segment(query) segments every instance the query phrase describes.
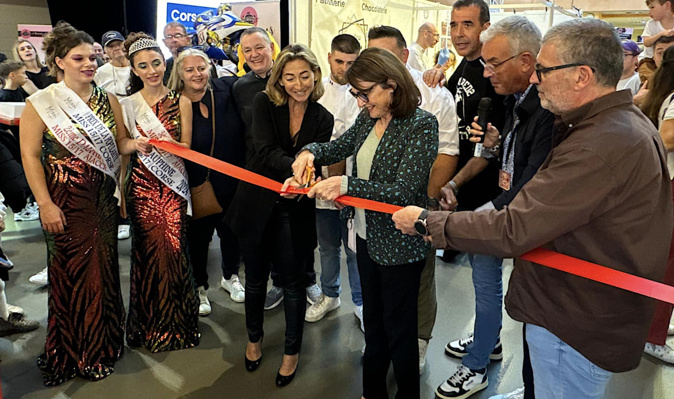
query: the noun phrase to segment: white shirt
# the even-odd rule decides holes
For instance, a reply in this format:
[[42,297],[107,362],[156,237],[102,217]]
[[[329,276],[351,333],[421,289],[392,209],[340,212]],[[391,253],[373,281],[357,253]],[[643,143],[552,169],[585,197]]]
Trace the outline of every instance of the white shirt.
[[[322,81],[325,91],[323,95],[317,102],[324,106],[329,112],[333,114],[334,120],[333,132],[331,138],[332,141],[340,137],[346,130],[353,125],[360,111],[356,100],[349,92],[350,84],[342,85],[335,82],[329,77],[324,77]],[[316,199],[316,207],[319,209],[328,209],[337,210],[331,201],[323,201]],[[352,160],[350,156],[347,160],[346,174],[350,176],[352,169]],[[324,177],[328,175],[327,166],[322,166],[322,173]]]
[[94,80],[98,86],[119,97],[126,97],[126,88],[127,88],[131,72],[131,66],[123,67],[114,67],[110,62],[98,68]]
[[633,95],[633,96],[637,94],[641,86],[641,82],[639,76],[639,75],[636,71],[632,76],[625,79],[621,79],[618,83],[616,89],[617,91],[625,89],[630,89]]
[[414,42],[409,48],[409,55],[407,63],[408,66],[414,69],[422,72],[427,70],[433,67],[428,65],[429,63],[426,56],[426,50],[421,47],[418,43]]
[[[653,36],[665,30],[660,21],[655,21],[651,19],[646,23],[644,30],[642,34],[642,38]],[[639,60],[646,58],[652,58],[653,54],[654,46],[648,47],[644,46],[644,50],[638,57]]]
[[[662,129],[663,122],[674,118],[674,92],[671,92],[665,99],[662,104],[658,114],[659,125],[659,129]],[[671,179],[674,174],[674,153],[668,151],[667,158],[667,164],[670,176]]]
[[443,86],[439,86],[434,88],[428,87],[423,80],[423,73],[412,68],[408,64],[407,68],[421,93],[422,101],[420,108],[436,116],[439,126],[439,141],[438,154],[442,154],[454,156],[459,156],[459,144],[458,121],[454,99],[450,92]]

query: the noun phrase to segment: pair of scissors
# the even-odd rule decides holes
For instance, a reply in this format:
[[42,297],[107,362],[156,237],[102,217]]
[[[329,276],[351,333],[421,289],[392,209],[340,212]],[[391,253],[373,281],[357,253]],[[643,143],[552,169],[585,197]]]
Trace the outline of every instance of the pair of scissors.
[[[304,173],[303,178],[306,182],[306,183],[297,187],[297,189],[303,189],[308,187],[312,187],[315,183],[316,182],[312,183],[311,182],[313,178],[313,172],[311,167],[307,165]],[[297,201],[299,201],[302,197],[302,195],[301,195],[297,197]]]

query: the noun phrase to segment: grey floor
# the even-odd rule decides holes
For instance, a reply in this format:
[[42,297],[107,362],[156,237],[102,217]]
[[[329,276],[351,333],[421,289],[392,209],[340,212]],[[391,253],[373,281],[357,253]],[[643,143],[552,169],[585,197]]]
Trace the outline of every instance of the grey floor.
[[[45,266],[46,252],[39,222],[14,222],[10,213],[7,231],[2,234],[2,247],[16,264],[6,291],[9,302],[24,307],[30,317],[40,321],[40,328],[34,332],[0,339],[0,378],[4,398],[142,398],[146,399],[159,398],[294,398],[359,399],[361,392],[361,350],[365,341],[354,316],[347,282],[342,294],[342,306],[317,323],[307,323],[297,377],[288,387],[278,389],[273,383],[283,352],[284,315],[281,307],[266,313],[263,365],[254,373],[246,373],[243,363],[246,336],[243,304],[234,304],[219,286],[217,237],[211,245],[209,270],[211,271],[209,296],[213,309],[211,317],[201,318],[202,341],[199,347],[175,352],[152,354],[145,350],[126,350],[113,375],[99,382],[76,379],[54,388],[45,388],[34,360],[44,350],[47,316],[47,292],[28,283],[28,277]],[[474,300],[470,267],[463,255],[452,264],[437,261],[438,317],[428,354],[428,364],[421,377],[422,398],[433,398],[433,390],[454,371],[459,362],[443,355],[443,346],[450,340],[462,337],[472,329]],[[612,377],[605,398],[674,398],[674,368],[645,355],[638,369]],[[489,366],[489,387],[473,398],[489,398],[492,394],[508,392],[521,385],[521,324],[505,316],[502,333],[504,360]],[[120,241],[120,268],[122,275],[122,289],[126,301],[128,294],[130,241]],[[505,271],[507,281],[513,264],[507,261]],[[395,384],[389,375],[392,398]],[[346,269],[343,264],[342,275],[346,277]]]

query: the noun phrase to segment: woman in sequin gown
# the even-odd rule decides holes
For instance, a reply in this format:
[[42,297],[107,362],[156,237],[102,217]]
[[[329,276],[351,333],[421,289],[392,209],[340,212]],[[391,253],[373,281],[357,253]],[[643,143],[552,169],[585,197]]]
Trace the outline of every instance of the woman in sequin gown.
[[[46,126],[28,98],[21,122],[21,148],[24,167],[29,184],[40,206],[40,216],[47,246],[49,283],[47,335],[44,354],[37,359],[46,386],[59,385],[77,375],[89,380],[100,380],[114,372],[114,363],[122,355],[124,344],[124,310],[120,287],[117,246],[118,200],[115,196],[117,181],[69,152]],[[62,73],[65,86],[80,96],[116,138],[120,153],[129,154],[141,148],[148,150],[149,146],[127,138],[126,130],[123,126],[121,108],[115,97],[92,85],[96,62],[92,37],[61,22],[45,39],[47,59],[52,74]],[[86,131],[76,124],[74,125],[88,138]]]
[[[153,352],[190,348],[199,344],[198,315],[199,302],[193,279],[186,234],[188,222],[187,201],[157,178],[141,161],[136,155],[132,155],[125,181],[125,192],[127,208],[131,223],[131,234],[132,240],[129,312],[127,326],[127,344],[136,347],[143,346]],[[162,78],[165,68],[165,62],[159,48],[152,47],[132,53],[130,57],[132,72],[130,95],[140,91],[145,100],[176,143],[188,148],[191,140],[191,102],[163,86]],[[130,34],[124,45],[128,56],[132,44],[141,37],[150,38],[141,34]],[[138,132],[144,134],[140,126],[136,125]]]

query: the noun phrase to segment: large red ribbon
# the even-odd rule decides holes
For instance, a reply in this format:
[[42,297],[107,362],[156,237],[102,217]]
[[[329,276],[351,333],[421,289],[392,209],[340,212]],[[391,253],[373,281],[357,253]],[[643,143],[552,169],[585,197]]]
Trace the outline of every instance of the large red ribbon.
[[[578,276],[670,303],[674,304],[674,287],[582,260],[545,249],[539,248],[520,256],[522,259]],[[242,181],[281,193],[282,184],[278,182],[247,170],[165,141],[150,140],[151,144],[163,150]],[[379,212],[392,214],[401,209],[402,207],[370,200],[347,196],[340,196],[335,201],[342,204]],[[293,194],[306,194],[310,189],[291,189],[286,192]]]

